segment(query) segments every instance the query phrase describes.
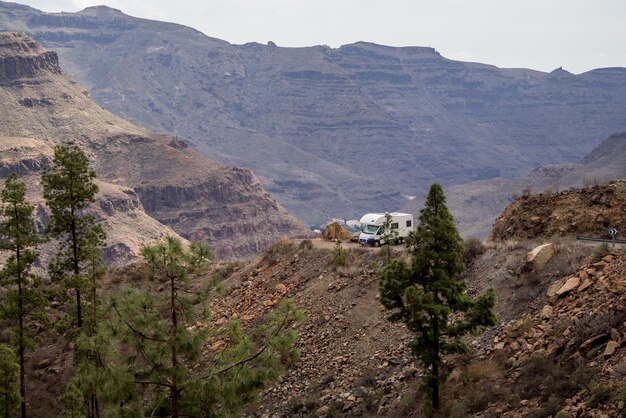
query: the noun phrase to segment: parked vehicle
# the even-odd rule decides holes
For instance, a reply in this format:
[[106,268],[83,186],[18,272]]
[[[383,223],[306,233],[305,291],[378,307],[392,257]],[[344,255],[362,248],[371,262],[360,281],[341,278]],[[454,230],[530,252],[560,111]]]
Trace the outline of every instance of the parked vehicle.
[[[358,242],[362,245],[370,245],[377,246],[385,244],[383,237],[391,231],[386,231],[384,227],[385,219],[385,214],[375,213],[367,213],[360,220],[362,227]],[[402,243],[413,229],[413,215],[405,213],[394,212],[389,214],[391,215],[391,230],[397,231],[394,244]]]

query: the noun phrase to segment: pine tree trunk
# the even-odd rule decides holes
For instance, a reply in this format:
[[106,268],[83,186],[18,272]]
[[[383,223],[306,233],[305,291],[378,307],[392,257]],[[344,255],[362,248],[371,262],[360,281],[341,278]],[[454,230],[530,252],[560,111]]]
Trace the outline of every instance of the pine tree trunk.
[[78,282],[79,273],[78,246],[76,232],[76,223],[74,215],[74,210],[72,207],[71,212],[72,219],[71,228],[72,242],[73,260],[74,274],[76,282],[76,301],[77,323],[77,328],[82,328],[82,320],[81,299],[80,290]]
[[431,386],[432,396],[432,403],[433,409],[438,410],[440,405],[439,390],[439,366],[440,360],[439,353],[440,349],[439,344],[440,335],[439,326],[439,318],[435,314],[433,324],[433,353],[432,376]]
[[177,313],[175,304],[176,298],[176,294],[174,282],[174,276],[170,276],[170,294],[171,314],[172,326],[170,338],[171,359],[172,367],[170,394],[171,398],[171,417],[175,418],[179,417],[178,403],[180,394],[177,383],[177,369],[178,364],[177,355],[176,337],[177,329]]
[[20,402],[21,418],[26,418],[26,407],[25,370],[25,353],[24,344],[23,303],[22,280],[22,274],[20,264],[20,250],[19,245],[16,249],[16,261],[18,269],[17,273],[18,295],[18,350],[20,373]]

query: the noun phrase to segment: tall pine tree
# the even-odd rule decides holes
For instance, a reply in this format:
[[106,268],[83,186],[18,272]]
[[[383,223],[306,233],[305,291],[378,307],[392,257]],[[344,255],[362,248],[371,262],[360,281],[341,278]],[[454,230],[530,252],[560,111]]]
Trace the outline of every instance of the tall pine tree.
[[94,181],[96,174],[89,166],[89,160],[83,151],[76,144],[71,143],[55,146],[52,167],[45,169],[42,175],[43,193],[51,213],[50,221],[46,229],[47,233],[54,238],[59,238],[61,247],[59,251],[51,262],[49,269],[51,277],[58,279],[63,279],[67,288],[75,291],[76,305],[76,326],[80,329],[83,325],[83,308],[81,294],[89,280],[80,273],[90,253],[89,248],[94,246],[88,241],[94,237],[100,237],[104,234],[100,231],[94,231],[97,226],[93,216],[84,214],[83,210],[87,204],[94,201],[98,188]]
[[[211,327],[207,311],[200,316],[192,308],[208,297],[208,291],[217,283],[211,278],[207,289],[200,290],[193,287],[189,277],[202,274],[210,258],[209,248],[195,242],[187,249],[176,238],[168,237],[163,243],[144,248],[143,254],[151,269],[161,295],[155,298],[149,293],[128,289],[124,298],[115,301],[113,306],[119,317],[121,334],[126,346],[134,348],[126,363],[127,374],[137,386],[140,399],[151,401],[147,411],[153,416],[182,416],[209,417],[234,415],[241,407],[254,399],[254,395],[266,382],[277,378],[281,367],[281,360],[293,359],[295,335],[288,327],[300,314],[289,304],[285,304],[270,315],[266,326],[261,328],[255,336],[247,335],[237,321],[231,321],[226,329]],[[213,343],[215,348],[213,355],[208,349]]]
[[15,329],[13,343],[17,350],[19,366],[20,412],[22,418],[26,417],[25,353],[32,346],[34,341],[27,336],[26,332],[29,320],[41,313],[38,309],[45,303],[37,286],[38,279],[30,274],[30,268],[38,256],[34,248],[41,240],[36,230],[32,216],[33,207],[25,201],[26,188],[23,182],[18,181],[16,174],[10,174],[5,181],[4,187],[0,195],[2,203],[0,207],[0,249],[9,253],[9,257],[0,273],[0,283],[8,288],[7,297],[0,307],[1,316],[12,321]]
[[438,184],[432,184],[425,205],[421,211],[417,230],[410,239],[412,256],[411,265],[395,259],[380,271],[380,302],[390,311],[389,320],[403,322],[415,336],[409,344],[412,353],[420,359],[426,368],[427,382],[423,387],[430,396],[430,405],[437,410],[440,404],[439,386],[445,378],[442,355],[465,352],[468,348],[461,340],[462,336],[482,326],[495,325],[494,309],[495,297],[492,291],[475,300],[465,294],[466,286],[457,276],[464,269],[461,259],[463,250],[462,241],[446,206],[442,187]]

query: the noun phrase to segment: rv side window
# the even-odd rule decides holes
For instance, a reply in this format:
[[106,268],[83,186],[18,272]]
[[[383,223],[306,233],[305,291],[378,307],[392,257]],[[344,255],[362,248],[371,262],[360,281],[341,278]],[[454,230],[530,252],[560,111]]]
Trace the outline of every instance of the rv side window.
[[391,227],[392,231],[394,229],[398,229],[399,227],[399,226],[398,222],[393,222],[395,223],[391,223]]
[[410,227],[412,226],[412,222],[411,220],[407,220],[406,223],[406,227]]

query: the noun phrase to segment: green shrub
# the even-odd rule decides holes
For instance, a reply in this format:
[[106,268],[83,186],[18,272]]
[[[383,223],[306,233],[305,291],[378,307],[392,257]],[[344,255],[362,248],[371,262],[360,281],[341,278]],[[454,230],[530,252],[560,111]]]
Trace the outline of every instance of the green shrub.
[[346,263],[346,251],[342,246],[342,242],[341,240],[337,240],[336,244],[332,251],[333,259],[332,264],[335,268],[340,266],[344,266]]

